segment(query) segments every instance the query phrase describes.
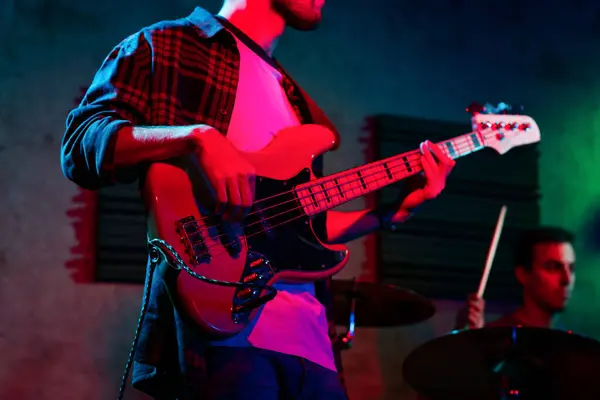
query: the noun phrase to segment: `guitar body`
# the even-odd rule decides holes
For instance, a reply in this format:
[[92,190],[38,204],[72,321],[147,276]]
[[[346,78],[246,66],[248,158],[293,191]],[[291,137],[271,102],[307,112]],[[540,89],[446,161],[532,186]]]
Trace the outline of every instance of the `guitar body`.
[[[257,175],[255,203],[251,213],[242,224],[228,224],[212,213],[214,204],[204,178],[191,157],[167,163],[151,164],[146,177],[143,199],[148,212],[148,239],[160,239],[169,244],[193,272],[206,278],[230,282],[248,282],[270,285],[278,281],[305,282],[326,278],[340,271],[348,261],[348,249],[341,245],[326,245],[316,237],[311,219],[304,210],[293,187],[315,179],[311,166],[315,157],[331,149],[335,144],[335,136],[328,130],[315,124],[282,130],[267,147],[256,153],[243,153],[244,158],[254,166]],[[219,285],[200,280],[182,269],[177,276],[176,295],[186,314],[207,333],[223,337],[234,335],[243,329],[257,314],[261,298],[268,290]]]

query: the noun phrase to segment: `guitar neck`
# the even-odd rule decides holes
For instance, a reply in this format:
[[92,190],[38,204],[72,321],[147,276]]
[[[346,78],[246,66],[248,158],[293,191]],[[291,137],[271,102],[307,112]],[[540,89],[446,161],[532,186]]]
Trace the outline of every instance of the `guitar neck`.
[[[414,175],[422,172],[419,149],[408,152],[344,171],[297,186],[295,190],[298,198],[306,214],[312,216],[331,209]],[[441,150],[451,159],[456,159],[480,150],[485,147],[481,134],[477,132],[472,132],[438,143]]]

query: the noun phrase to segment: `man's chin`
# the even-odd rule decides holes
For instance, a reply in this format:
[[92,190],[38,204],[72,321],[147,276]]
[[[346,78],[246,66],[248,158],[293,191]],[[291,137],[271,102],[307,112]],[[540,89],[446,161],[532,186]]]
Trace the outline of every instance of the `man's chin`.
[[568,305],[568,300],[565,300],[552,306],[553,310],[557,313],[560,313],[566,310],[566,309]]
[[287,22],[287,26],[295,30],[300,31],[315,31],[320,27],[321,23],[321,18],[311,20],[294,20]]

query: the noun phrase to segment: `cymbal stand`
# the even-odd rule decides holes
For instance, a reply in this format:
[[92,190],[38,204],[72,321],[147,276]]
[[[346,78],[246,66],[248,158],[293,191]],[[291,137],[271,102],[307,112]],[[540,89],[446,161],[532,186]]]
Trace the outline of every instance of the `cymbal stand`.
[[493,371],[499,380],[500,400],[520,400],[534,398],[546,398],[546,393],[541,393],[546,385],[543,383],[543,370],[540,365],[537,365],[535,358],[530,355],[521,343],[517,343],[517,330],[515,326],[511,340],[512,344],[511,349],[506,358],[496,365]]
[[356,280],[356,277],[353,278],[354,285],[353,290],[351,294],[351,299],[349,316],[348,331],[344,334],[338,335],[338,343],[344,350],[349,349],[352,347],[355,331],[355,320],[356,304],[357,290],[356,290],[358,283]]

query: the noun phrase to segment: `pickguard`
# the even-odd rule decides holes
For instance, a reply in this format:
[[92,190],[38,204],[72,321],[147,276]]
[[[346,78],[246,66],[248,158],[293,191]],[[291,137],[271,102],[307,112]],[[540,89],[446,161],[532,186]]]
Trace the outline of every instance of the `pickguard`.
[[[259,177],[256,184],[256,199],[253,212],[245,221],[245,233],[249,247],[249,251],[261,254],[267,258],[275,273],[285,271],[304,271],[308,272],[325,271],[336,266],[345,258],[345,252],[339,251],[333,251],[323,246],[314,234],[310,220],[305,214],[293,191],[294,186],[310,181],[310,170],[306,169],[288,181],[282,181]],[[321,222],[316,220],[325,216],[320,215],[315,218],[314,223]]]

